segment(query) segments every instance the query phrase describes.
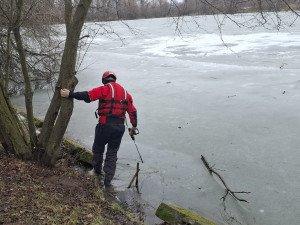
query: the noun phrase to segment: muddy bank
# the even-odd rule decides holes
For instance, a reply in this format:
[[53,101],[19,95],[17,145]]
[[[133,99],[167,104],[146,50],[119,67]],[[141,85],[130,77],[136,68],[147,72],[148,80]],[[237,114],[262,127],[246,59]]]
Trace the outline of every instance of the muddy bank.
[[[96,179],[98,186],[101,190],[103,195],[108,201],[112,203],[116,203],[120,205],[129,213],[136,219],[140,221],[144,221],[148,224],[153,225],[161,224],[163,221],[155,216],[155,210],[157,209],[150,205],[149,203],[142,199],[140,193],[134,188],[129,189],[125,188],[119,188],[118,182],[119,180],[117,179],[113,181],[114,185],[109,188],[103,188],[103,180],[98,180],[94,177],[92,177],[90,172],[92,169],[92,161],[93,153],[86,148],[69,139],[64,137],[63,141],[61,145],[61,160],[59,160],[58,165],[70,167],[72,169],[78,172],[83,177],[90,179]],[[43,124],[43,120],[35,117],[34,119],[37,130],[41,129]],[[16,109],[21,116],[26,120],[27,115],[21,109]],[[130,177],[131,175],[126,176]]]
[[17,159],[12,155],[4,152],[3,148],[0,148],[0,197],[1,201],[0,208],[0,224],[121,224],[138,225],[143,223],[134,219],[129,213],[122,209],[120,205],[115,203],[110,203],[106,198],[101,183],[94,177],[83,176],[83,174],[70,166],[68,160],[60,160],[56,168],[46,168],[34,161],[24,161]]

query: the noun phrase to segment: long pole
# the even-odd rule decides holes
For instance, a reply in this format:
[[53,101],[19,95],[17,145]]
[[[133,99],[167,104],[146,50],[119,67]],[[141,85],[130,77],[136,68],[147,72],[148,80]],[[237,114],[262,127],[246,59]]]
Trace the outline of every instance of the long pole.
[[136,143],[135,141],[135,137],[132,135],[131,137],[134,143],[140,158],[142,163],[143,163],[143,160],[140,153]]

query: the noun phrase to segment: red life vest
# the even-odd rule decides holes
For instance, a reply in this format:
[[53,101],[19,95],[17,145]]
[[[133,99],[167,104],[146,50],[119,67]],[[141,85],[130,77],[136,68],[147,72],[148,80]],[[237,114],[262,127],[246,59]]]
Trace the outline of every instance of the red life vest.
[[109,83],[105,85],[110,87],[110,93],[107,94],[104,99],[99,100],[98,113],[99,116],[114,117],[121,118],[125,118],[125,114],[128,108],[127,91],[120,85],[116,83],[112,82]]

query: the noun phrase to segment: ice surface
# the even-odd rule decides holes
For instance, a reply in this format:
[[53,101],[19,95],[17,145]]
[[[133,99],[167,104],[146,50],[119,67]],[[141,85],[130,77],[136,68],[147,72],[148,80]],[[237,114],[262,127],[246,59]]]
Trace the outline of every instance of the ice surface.
[[[299,191],[300,183],[298,172],[300,168],[300,143],[299,139],[300,127],[300,68],[299,64],[300,52],[300,26],[299,21],[288,30],[278,31],[266,30],[261,28],[252,30],[238,28],[233,24],[228,23],[224,26],[221,37],[213,17],[198,17],[203,29],[198,29],[192,18],[186,17],[180,35],[176,34],[175,24],[170,24],[173,20],[169,18],[127,21],[128,25],[138,30],[133,35],[122,23],[114,22],[110,24],[125,39],[102,37],[96,38],[86,57],[85,64],[90,66],[78,74],[79,83],[75,90],[80,91],[89,90],[101,84],[101,74],[106,70],[112,70],[117,74],[118,80],[132,95],[138,111],[138,126],[141,133],[135,139],[145,163],[141,165],[141,199],[155,209],[162,200],[189,209],[221,224],[299,225],[300,215],[299,210],[300,195]],[[91,149],[96,121],[94,114],[98,103],[87,103],[77,101],[67,134]],[[139,158],[134,145],[126,133],[119,154],[118,169],[115,181],[116,189],[123,193],[134,173],[136,162]],[[201,155],[205,156],[209,162],[217,168],[230,188],[235,191],[250,191],[251,194],[239,196],[250,201],[250,203],[240,203],[228,197],[224,205],[220,199],[225,193],[223,187],[216,177],[211,177],[201,161]],[[34,97],[36,104],[36,114],[43,115],[48,101],[47,92],[39,91]],[[154,223],[153,215],[147,215],[146,222]]]

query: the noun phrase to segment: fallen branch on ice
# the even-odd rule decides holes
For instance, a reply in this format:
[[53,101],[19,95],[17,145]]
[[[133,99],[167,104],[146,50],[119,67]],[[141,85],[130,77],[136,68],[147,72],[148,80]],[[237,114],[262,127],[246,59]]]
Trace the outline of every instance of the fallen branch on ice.
[[204,164],[211,174],[213,173],[214,174],[219,178],[225,187],[226,189],[226,194],[220,199],[223,199],[224,202],[226,198],[228,194],[229,194],[236,199],[236,200],[245,202],[249,203],[249,201],[247,200],[238,198],[235,194],[238,193],[248,194],[252,192],[247,192],[243,191],[239,192],[235,192],[230,190],[224,180],[220,175],[219,173],[215,171],[212,167],[211,168],[203,155],[201,155],[201,158]]

